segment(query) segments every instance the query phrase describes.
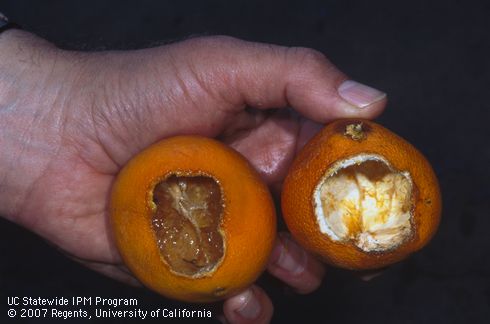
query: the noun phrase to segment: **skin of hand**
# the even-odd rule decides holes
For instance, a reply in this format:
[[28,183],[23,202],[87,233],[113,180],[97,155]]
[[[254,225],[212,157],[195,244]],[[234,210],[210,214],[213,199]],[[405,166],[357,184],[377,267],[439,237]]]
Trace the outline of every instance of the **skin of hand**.
[[[334,119],[349,117],[373,118],[383,111],[387,99],[384,93],[350,80],[327,60],[321,53],[305,48],[285,47],[248,42],[228,37],[195,38],[160,47],[130,51],[112,51],[88,53],[62,50],[27,32],[10,30],[0,34],[0,215],[38,234],[84,265],[109,276],[130,283],[139,284],[123,265],[112,238],[108,220],[107,205],[112,182],[123,165],[141,150],[160,139],[181,134],[195,134],[217,138],[239,151],[255,166],[267,184],[277,192],[295,154],[322,125]],[[304,251],[285,233],[280,233],[267,270],[302,294],[310,292],[319,287],[325,268]],[[273,305],[262,289],[254,285],[240,294],[225,301],[223,305],[223,319],[232,323],[268,323],[272,317]]]

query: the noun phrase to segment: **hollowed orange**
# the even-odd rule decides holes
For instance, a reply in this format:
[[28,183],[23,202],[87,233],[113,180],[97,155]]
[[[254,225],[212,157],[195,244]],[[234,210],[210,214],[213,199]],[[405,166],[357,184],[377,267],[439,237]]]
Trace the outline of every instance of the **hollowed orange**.
[[308,143],[295,159],[285,180],[282,195],[282,210],[286,223],[292,234],[300,244],[329,264],[350,269],[371,269],[380,268],[401,260],[426,245],[438,227],[441,210],[441,198],[437,179],[430,165],[421,153],[410,144],[385,128],[371,121],[351,119],[336,121],[327,126]]
[[255,281],[265,267],[275,239],[276,225],[274,205],[267,187],[246,160],[238,153],[215,140],[194,136],[179,136],[162,141],[146,149],[130,161],[119,174],[113,187],[111,202],[111,218],[116,242],[125,264],[142,283],[164,296],[184,301],[203,302],[218,300],[237,293]]

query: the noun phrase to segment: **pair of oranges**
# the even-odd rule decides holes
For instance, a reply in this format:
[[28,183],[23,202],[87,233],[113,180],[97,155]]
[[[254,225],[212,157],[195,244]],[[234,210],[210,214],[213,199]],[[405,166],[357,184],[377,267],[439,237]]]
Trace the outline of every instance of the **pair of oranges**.
[[[203,302],[221,299],[237,293],[255,281],[264,269],[275,241],[276,225],[274,204],[267,187],[246,160],[238,153],[214,140],[195,136],[179,136],[162,141],[148,148],[131,160],[120,173],[113,187],[111,206],[112,222],[117,245],[127,266],[143,284],[168,297],[186,301]],[[399,261],[425,245],[433,235],[439,222],[441,202],[437,180],[431,167],[422,154],[407,142],[383,127],[367,120],[340,120],[327,126],[308,143],[295,159],[285,180],[281,200],[283,216],[292,234],[301,245],[327,263],[350,269],[374,269]]]

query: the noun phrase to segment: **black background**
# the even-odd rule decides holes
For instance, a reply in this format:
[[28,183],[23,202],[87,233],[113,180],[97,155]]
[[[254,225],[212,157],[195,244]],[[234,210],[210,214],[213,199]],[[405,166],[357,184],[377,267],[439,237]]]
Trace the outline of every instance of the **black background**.
[[[273,299],[275,307],[274,323],[316,322],[321,319],[327,323],[490,323],[490,189],[490,130],[490,53],[488,40],[490,7],[487,1],[356,1],[352,0],[310,1],[75,1],[41,1],[11,0],[0,2],[0,10],[28,29],[65,48],[88,50],[140,48],[197,35],[225,34],[249,40],[287,45],[312,47],[325,53],[333,62],[354,79],[386,91],[389,96],[388,110],[377,120],[408,140],[426,154],[440,179],[444,202],[443,218],[439,231],[429,246],[409,259],[388,269],[383,275],[369,282],[363,282],[347,270],[329,269],[321,289],[310,295],[302,296],[291,293],[272,277],[265,275],[260,281]],[[127,287],[88,270],[69,260],[36,236],[2,220],[0,224],[0,322],[8,321],[6,296],[94,296],[138,298],[143,308],[172,307],[202,308],[168,301],[146,290]]]

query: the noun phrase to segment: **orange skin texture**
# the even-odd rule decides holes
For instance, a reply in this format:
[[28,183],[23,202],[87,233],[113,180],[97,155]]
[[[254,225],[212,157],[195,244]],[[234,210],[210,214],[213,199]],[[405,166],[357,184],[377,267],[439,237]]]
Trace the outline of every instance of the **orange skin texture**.
[[[400,137],[383,127],[371,121],[359,119],[343,119],[329,124],[309,142],[298,155],[293,163],[285,180],[281,199],[283,215],[287,225],[293,236],[302,246],[330,265],[353,270],[364,270],[381,268],[400,261],[426,245],[435,233],[440,222],[441,208],[441,197],[437,179],[428,161],[416,148]],[[333,241],[326,235],[320,232],[314,213],[313,195],[316,186],[333,163],[362,153],[377,154],[386,158],[395,169],[409,172],[414,183],[413,200],[414,205],[413,218],[414,233],[406,242],[394,249],[382,252],[364,252],[352,244]],[[361,123],[366,137],[358,142],[343,134],[347,125]]]
[[[230,148],[214,140],[196,136],[178,136],[161,141],[151,146],[132,159],[119,174],[113,187],[110,210],[113,230],[116,242],[125,264],[142,283],[151,289],[169,298],[190,302],[209,302],[219,300],[238,293],[254,282],[265,268],[276,237],[276,219],[273,201],[267,187],[244,157]],[[152,216],[151,203],[154,186],[171,174],[184,176],[201,175],[211,176],[220,184],[224,201],[224,208],[221,226],[226,246],[222,262],[211,275],[198,278],[191,278],[172,273],[160,254],[150,221]]]

